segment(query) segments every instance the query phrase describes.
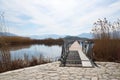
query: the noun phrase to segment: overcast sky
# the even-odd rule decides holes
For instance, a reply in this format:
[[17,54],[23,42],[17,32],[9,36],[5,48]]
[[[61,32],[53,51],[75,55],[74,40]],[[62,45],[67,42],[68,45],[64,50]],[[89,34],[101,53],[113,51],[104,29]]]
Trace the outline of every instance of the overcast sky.
[[77,35],[83,33],[88,33],[90,32],[94,22],[98,20],[98,18],[103,19],[105,16],[108,20],[112,21],[117,20],[119,17],[120,19],[120,0],[0,0],[0,11],[3,12],[4,10],[5,14],[5,19],[7,23],[5,24],[9,27],[9,31],[12,33],[14,33],[20,35],[36,35],[49,34],[68,35]]

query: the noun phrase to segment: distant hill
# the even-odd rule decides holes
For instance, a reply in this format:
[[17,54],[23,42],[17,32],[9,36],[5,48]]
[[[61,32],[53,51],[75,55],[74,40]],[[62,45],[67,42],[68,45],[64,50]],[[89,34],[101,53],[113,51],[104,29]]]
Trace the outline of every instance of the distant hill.
[[[80,34],[76,36],[66,35],[62,35],[50,34],[40,35],[36,35],[24,36],[25,37],[30,37],[32,39],[44,39],[51,38],[56,39],[60,38],[69,39],[82,39],[80,38],[84,39],[89,38],[90,39],[94,38],[92,36],[92,34],[88,33],[84,33]],[[0,32],[0,36],[18,36],[18,35],[8,32]]]
[[85,40],[89,38],[84,38],[76,36],[67,36],[62,39],[69,40]]
[[73,36],[68,36],[64,37],[64,39],[68,39],[69,40],[70,39],[75,40],[73,39],[79,40],[80,38],[81,37]]
[[0,36],[17,36],[17,35],[12,33],[6,32],[0,32]]
[[85,38],[87,38],[92,39],[93,37],[91,33],[81,33],[83,34],[79,34],[78,37]]
[[75,38],[73,39],[78,39],[83,38],[81,39],[86,38],[84,39],[88,38],[91,39],[92,38],[92,34],[88,33],[83,33],[76,36],[66,35],[60,35],[52,34],[38,35],[31,35],[26,37],[30,37],[32,39],[42,39],[51,38],[55,39],[62,38],[68,39],[71,38],[69,39]]
[[51,38],[56,39],[65,37],[65,36],[53,34],[46,34],[44,35],[32,35],[27,37],[30,37],[32,39],[42,39]]

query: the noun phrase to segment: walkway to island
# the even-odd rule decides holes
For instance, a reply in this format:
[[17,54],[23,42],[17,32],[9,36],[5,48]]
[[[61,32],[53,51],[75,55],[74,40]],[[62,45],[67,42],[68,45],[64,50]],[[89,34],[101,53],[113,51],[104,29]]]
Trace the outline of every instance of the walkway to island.
[[59,67],[60,62],[52,62],[54,63],[50,63],[36,66],[32,67],[25,68],[17,70],[5,72],[6,73],[0,73],[0,80],[120,80],[120,63],[108,62],[96,62],[99,67],[92,68],[88,68],[74,67]]
[[[75,41],[69,48],[69,51],[77,51],[79,54],[80,60],[81,58],[82,67],[92,67],[92,65],[90,61],[84,53],[83,54],[82,48],[78,42],[79,41]],[[74,53],[73,54],[74,56]],[[68,55],[68,57],[69,57],[69,56]]]
[[61,48],[66,50],[60,55],[65,56],[62,58],[64,58],[62,62],[61,60],[61,65],[68,67],[93,67],[92,63],[91,62],[88,58],[83,52],[82,50],[82,46],[80,45],[78,41],[74,41],[72,44],[70,43],[69,42],[67,46],[65,42],[64,44],[66,45],[64,48]]

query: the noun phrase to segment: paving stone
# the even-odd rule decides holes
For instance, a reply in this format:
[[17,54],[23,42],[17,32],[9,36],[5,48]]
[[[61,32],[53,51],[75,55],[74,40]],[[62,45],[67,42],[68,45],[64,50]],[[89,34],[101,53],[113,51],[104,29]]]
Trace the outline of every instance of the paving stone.
[[90,80],[98,80],[98,77],[92,77],[92,79]]
[[99,66],[100,67],[90,68],[74,67],[59,67],[60,63],[60,62],[57,61],[57,62],[50,63],[36,66],[32,67],[25,68],[12,71],[4,72],[5,73],[0,73],[0,80],[120,80],[120,63],[108,62],[96,62]]
[[88,78],[81,78],[81,80],[91,80]]
[[117,79],[110,79],[113,80],[119,80]]

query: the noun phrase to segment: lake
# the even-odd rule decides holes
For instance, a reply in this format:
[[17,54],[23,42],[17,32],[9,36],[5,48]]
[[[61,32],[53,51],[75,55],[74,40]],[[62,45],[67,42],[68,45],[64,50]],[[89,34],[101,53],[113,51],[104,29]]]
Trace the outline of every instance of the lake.
[[61,46],[55,45],[50,46],[42,45],[18,45],[20,46],[16,45],[18,46],[10,46],[9,49],[10,58],[11,60],[20,59],[24,59],[24,55],[27,55],[30,60],[33,56],[38,58],[42,55],[45,59],[50,59],[51,61],[55,61],[59,59],[60,58],[62,49]]

